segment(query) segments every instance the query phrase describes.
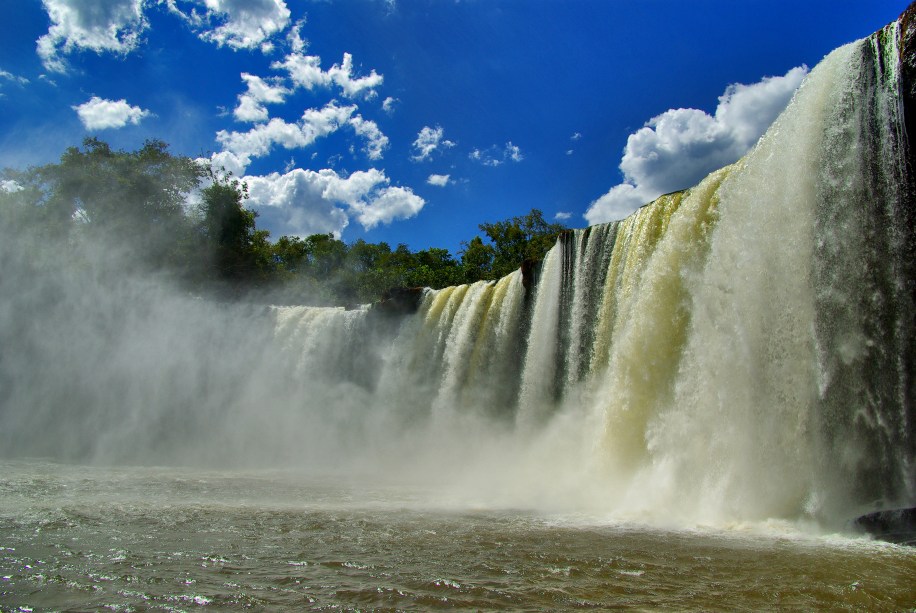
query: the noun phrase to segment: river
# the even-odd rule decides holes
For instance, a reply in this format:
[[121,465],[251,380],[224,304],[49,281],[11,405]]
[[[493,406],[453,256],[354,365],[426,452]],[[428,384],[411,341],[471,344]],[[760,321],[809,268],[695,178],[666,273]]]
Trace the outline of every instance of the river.
[[226,472],[174,468],[88,467],[22,459],[0,463],[0,610],[9,611],[361,610],[505,609],[516,610],[604,609],[669,610],[911,610],[916,604],[916,549],[846,535],[807,533],[803,526],[779,522],[669,530],[592,515],[489,506],[474,498],[458,499],[444,482],[441,487],[395,485],[357,477],[316,477],[286,471]]

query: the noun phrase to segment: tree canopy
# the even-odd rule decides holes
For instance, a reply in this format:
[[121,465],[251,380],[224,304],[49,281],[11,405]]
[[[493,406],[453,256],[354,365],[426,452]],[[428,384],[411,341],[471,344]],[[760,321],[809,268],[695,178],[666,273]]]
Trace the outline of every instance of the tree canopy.
[[69,147],[58,162],[21,171],[5,169],[0,177],[0,223],[22,235],[11,249],[28,250],[33,261],[40,262],[48,244],[65,245],[83,254],[91,244],[111,268],[143,268],[169,274],[195,291],[237,295],[258,291],[273,301],[320,304],[345,304],[375,301],[391,288],[428,286],[434,288],[502,277],[518,268],[526,260],[541,260],[566,226],[546,222],[541,211],[533,208],[527,215],[479,225],[482,234],[463,243],[457,260],[447,249],[429,248],[413,252],[405,244],[370,243],[360,239],[349,245],[333,235],[283,236],[271,241],[268,231],[257,228],[257,213],[246,207],[247,185],[196,160],[171,154],[163,141],[149,140],[136,152],[113,150],[106,142],[88,137],[81,148]]

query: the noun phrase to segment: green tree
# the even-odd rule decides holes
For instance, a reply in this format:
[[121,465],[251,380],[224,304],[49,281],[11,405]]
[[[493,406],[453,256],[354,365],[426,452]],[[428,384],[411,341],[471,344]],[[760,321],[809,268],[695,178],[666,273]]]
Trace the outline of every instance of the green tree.
[[468,242],[462,242],[461,263],[464,273],[465,281],[472,282],[479,280],[493,278],[492,270],[495,250],[492,245],[485,244],[479,236],[476,236]]
[[34,181],[46,195],[45,206],[59,215],[67,213],[95,238],[103,236],[109,243],[116,242],[128,247],[148,264],[155,266],[174,264],[186,254],[187,242],[193,230],[184,208],[189,193],[198,186],[205,173],[205,168],[190,158],[170,155],[167,144],[158,140],[147,140],[140,150],[133,152],[115,151],[106,143],[95,138],[86,138],[81,149],[72,146],[66,150],[58,164],[51,164],[32,170]]
[[413,264],[406,277],[406,285],[411,287],[424,286],[436,289],[465,282],[463,268],[452,256],[448,250],[439,248],[430,248],[425,250],[418,251],[413,258]]
[[[493,248],[493,256],[489,278],[500,278],[519,268],[525,260],[541,260],[555,243],[558,235],[567,229],[565,225],[557,223],[548,223],[539,209],[532,209],[527,215],[515,217],[508,220],[492,223],[483,223],[478,226],[490,240]],[[478,246],[474,255],[478,260],[483,254]],[[469,243],[465,249],[466,253],[470,247]]]
[[257,213],[244,207],[244,200],[248,198],[247,187],[242,183],[227,177],[221,178],[213,174],[213,182],[202,191],[201,214],[203,227],[218,277],[222,280],[237,284],[242,282],[259,283],[267,281],[275,266],[274,252],[268,240],[270,234],[265,230],[257,230],[255,222]]
[[308,245],[300,238],[296,236],[281,236],[272,247],[272,257],[278,271],[287,275],[291,275],[304,271],[308,265],[309,261],[309,254]]
[[170,154],[162,141],[149,140],[136,152],[115,151],[106,143],[94,138],[86,138],[82,148],[70,147],[62,155],[59,163],[31,168],[25,171],[4,171],[4,177],[21,188],[7,194],[6,200],[15,201],[14,208],[21,223],[27,216],[34,232],[38,230],[60,241],[69,241],[82,246],[81,255],[110,266],[179,269],[190,260],[194,247],[194,225],[185,212],[187,197],[199,184],[206,170],[192,159]]
[[348,247],[344,242],[334,237],[331,233],[325,234],[314,234],[305,238],[306,250],[309,255],[308,262],[308,271],[310,275],[319,280],[326,280],[331,278],[340,270],[347,255]]

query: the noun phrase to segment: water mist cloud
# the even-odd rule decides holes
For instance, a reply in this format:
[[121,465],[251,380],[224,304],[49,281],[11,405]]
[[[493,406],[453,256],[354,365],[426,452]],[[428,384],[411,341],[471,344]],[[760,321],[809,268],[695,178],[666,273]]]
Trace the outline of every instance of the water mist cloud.
[[725,89],[713,116],[699,109],[671,109],[649,120],[645,126],[629,136],[619,167],[625,179],[591,204],[584,216],[590,225],[622,218],[662,194],[696,185],[707,174],[737,160],[749,150],[786,106],[808,71],[806,65],[791,69],[783,76],[767,77],[754,84],[732,84]]

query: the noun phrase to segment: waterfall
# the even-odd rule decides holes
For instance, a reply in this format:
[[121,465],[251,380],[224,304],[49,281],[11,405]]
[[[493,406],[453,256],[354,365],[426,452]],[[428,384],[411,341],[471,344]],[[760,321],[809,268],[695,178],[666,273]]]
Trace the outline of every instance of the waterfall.
[[[913,225],[900,222],[909,218],[907,146],[900,90],[900,28],[896,23],[872,37],[837,49],[813,70],[783,114],[748,155],[687,190],[663,196],[621,221],[563,233],[546,257],[527,295],[519,271],[497,282],[483,282],[427,292],[416,315],[405,320],[394,335],[375,399],[377,412],[406,411],[412,423],[438,424],[442,433],[469,415],[493,421],[516,439],[534,441],[560,423],[582,453],[580,469],[603,480],[613,507],[636,512],[662,507],[691,521],[809,517],[827,521],[884,505],[912,504],[915,498],[913,400],[914,326]],[[584,425],[569,429],[572,418]]]
[[379,308],[257,307],[210,303],[174,293],[151,279],[55,279],[32,285],[10,302],[15,317],[32,305],[42,314],[22,327],[0,312],[6,346],[0,360],[0,449],[6,455],[41,455],[88,461],[273,466],[344,472],[352,468],[400,476],[411,473],[466,486],[477,495],[512,505],[587,506],[615,517],[693,525],[781,519],[833,526],[863,512],[916,503],[916,182],[906,125],[914,116],[911,67],[900,63],[905,28],[895,23],[875,35],[836,50],[813,69],[783,113],[747,156],[685,190],[661,196],[621,221],[563,232],[529,280],[519,270],[501,279],[422,292],[415,314]]

